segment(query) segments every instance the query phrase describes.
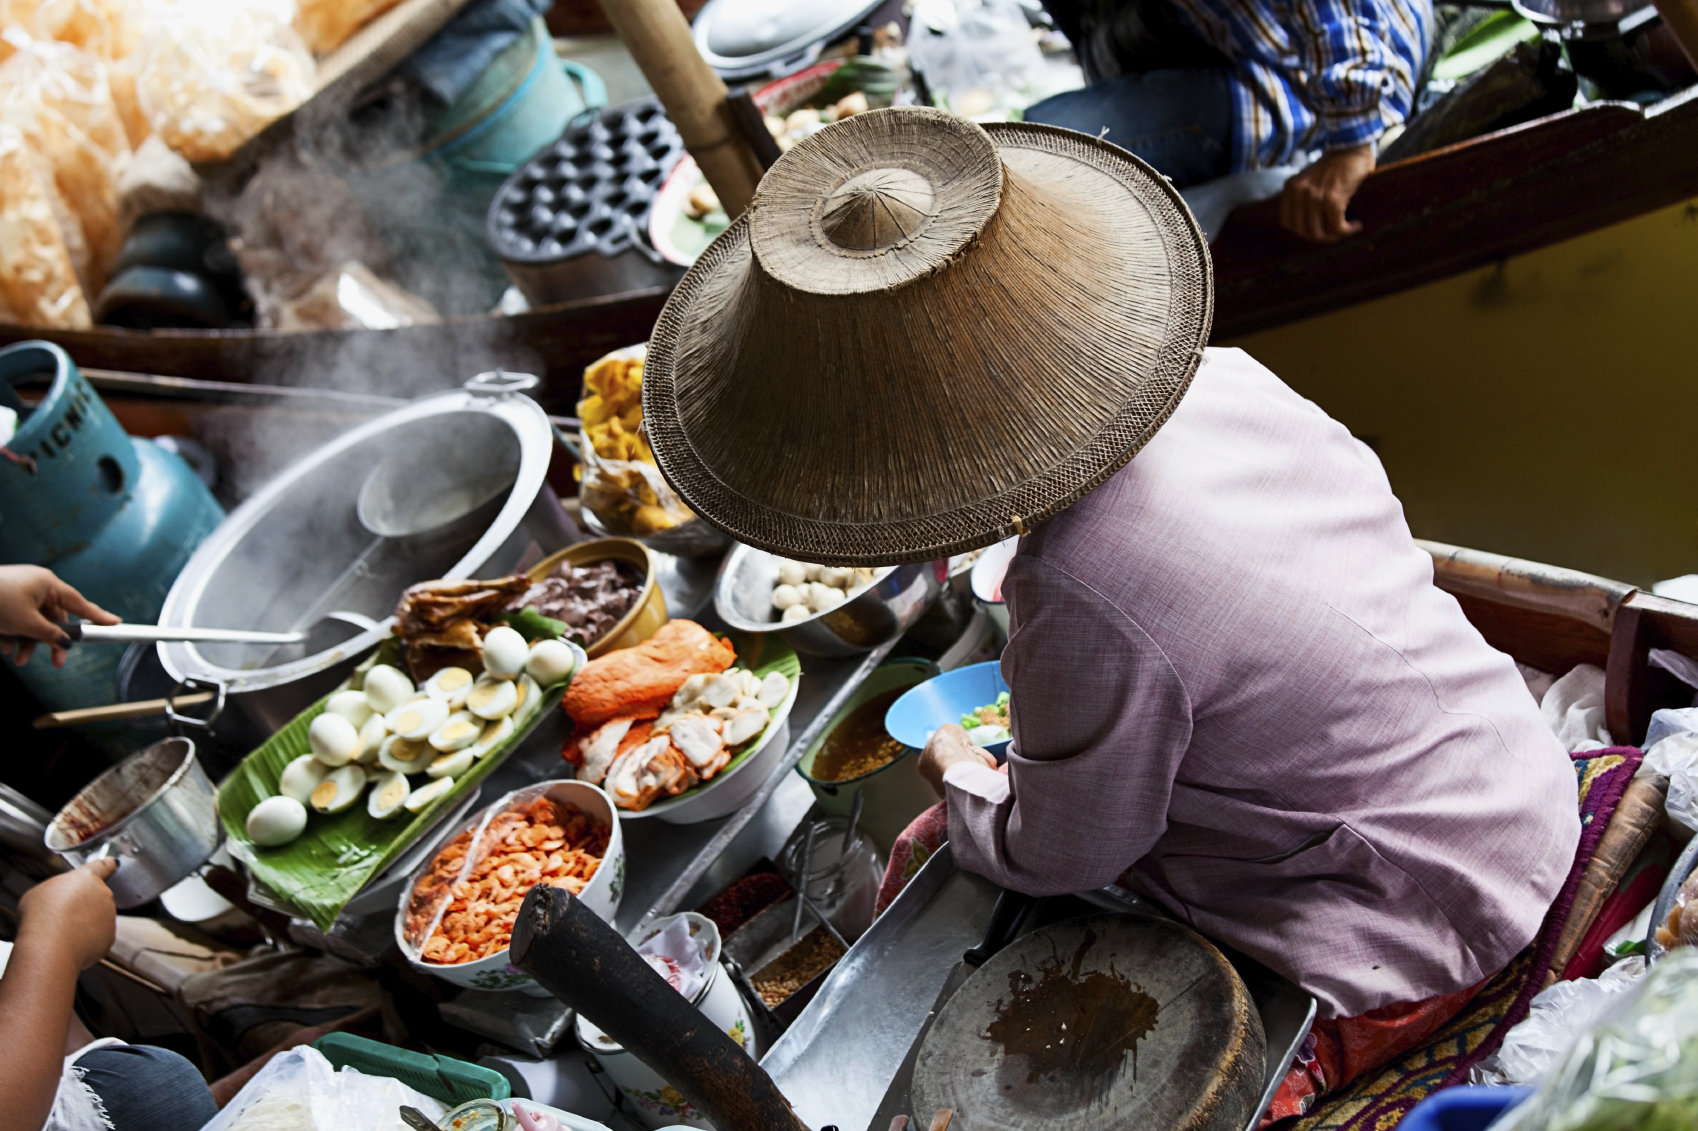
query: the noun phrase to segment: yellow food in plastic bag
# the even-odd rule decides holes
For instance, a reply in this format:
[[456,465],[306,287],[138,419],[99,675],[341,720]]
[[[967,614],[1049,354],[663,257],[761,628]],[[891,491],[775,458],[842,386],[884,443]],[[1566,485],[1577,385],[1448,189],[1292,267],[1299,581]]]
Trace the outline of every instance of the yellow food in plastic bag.
[[296,108],[312,93],[316,65],[292,26],[295,10],[292,0],[160,0],[143,34],[136,80],[137,102],[148,124],[172,148],[193,163],[224,160],[273,121]]
[[90,310],[73,268],[71,257],[52,202],[53,191],[38,167],[39,162],[16,127],[0,121],[0,304],[10,316],[27,325],[66,328],[87,328],[91,323]]
[[581,502],[613,533],[647,535],[670,529],[695,516],[662,478],[649,443],[640,430],[642,415],[641,388],[646,347],[634,347],[613,352],[586,369],[584,380],[585,395],[578,405],[585,465],[582,475]]
[[300,0],[296,25],[310,50],[316,55],[323,55],[337,48],[362,27],[397,4],[400,0]]
[[97,294],[119,252],[123,234],[119,223],[117,185],[120,163],[130,153],[127,137],[106,83],[104,69],[96,57],[69,44],[8,36],[18,50],[0,66],[0,117],[17,128],[51,173],[57,193],[79,231],[66,234],[72,249],[86,248],[86,257],[73,255],[86,294]]

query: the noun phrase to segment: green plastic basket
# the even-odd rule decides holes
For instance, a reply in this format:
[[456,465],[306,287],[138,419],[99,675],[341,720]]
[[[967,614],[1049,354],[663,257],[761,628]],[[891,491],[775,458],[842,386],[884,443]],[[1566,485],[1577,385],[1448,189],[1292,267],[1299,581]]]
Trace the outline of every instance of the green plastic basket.
[[332,1033],[315,1042],[314,1047],[336,1068],[350,1067],[367,1075],[391,1077],[424,1094],[452,1107],[477,1099],[505,1100],[511,1097],[511,1083],[499,1072],[450,1057],[414,1052],[347,1033]]

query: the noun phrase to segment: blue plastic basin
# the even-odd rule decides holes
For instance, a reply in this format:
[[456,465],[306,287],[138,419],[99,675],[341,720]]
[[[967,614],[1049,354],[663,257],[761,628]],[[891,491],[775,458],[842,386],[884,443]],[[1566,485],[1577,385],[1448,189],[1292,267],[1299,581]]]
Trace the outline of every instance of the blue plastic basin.
[[[999,661],[990,661],[946,672],[914,687],[894,702],[885,716],[886,732],[904,745],[918,749],[924,747],[930,733],[947,723],[959,724],[961,716],[977,708],[993,703],[1000,693],[1010,690],[1001,677]],[[1005,741],[985,748],[1000,760],[1010,743]]]
[[1492,1087],[1467,1085],[1451,1088],[1431,1095],[1410,1111],[1399,1124],[1399,1131],[1483,1131],[1502,1114],[1528,1097],[1533,1090],[1525,1087]]

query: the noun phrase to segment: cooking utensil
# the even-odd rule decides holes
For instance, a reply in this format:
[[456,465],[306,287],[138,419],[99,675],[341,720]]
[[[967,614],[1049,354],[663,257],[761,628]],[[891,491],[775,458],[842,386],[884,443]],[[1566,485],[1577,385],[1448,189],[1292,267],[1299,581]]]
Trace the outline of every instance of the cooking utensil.
[[441,1127],[417,1109],[407,1105],[402,1105],[399,1109],[399,1114],[402,1120],[415,1131],[444,1131]]
[[916,1114],[947,1109],[971,1112],[975,1127],[986,1129],[1041,1125],[1062,1131],[1110,1126],[1159,1127],[1173,1131],[1241,1131],[1259,1103],[1266,1052],[1265,1034],[1247,989],[1223,953],[1179,923],[1151,916],[1094,914],[1037,928],[990,959],[945,1002],[919,1044],[910,1101]]
[[769,0],[709,0],[692,24],[695,42],[705,60],[724,78],[737,79],[768,75],[784,75],[815,62],[826,45],[851,30],[879,5],[879,0],[792,0],[779,4]]
[[215,696],[210,692],[198,692],[187,695],[112,704],[105,706],[46,713],[37,717],[32,724],[34,729],[48,729],[106,721],[147,717],[167,713],[175,707],[193,706],[213,700]]
[[119,910],[145,904],[198,869],[209,859],[220,841],[213,786],[196,759],[194,742],[177,736],[150,745],[97,777],[57,813],[45,836],[45,845],[75,866],[103,857],[115,857],[119,865],[107,881]]
[[509,946],[514,964],[672,1083],[690,1103],[722,1131],[807,1131],[776,1085],[729,1035],[702,1021],[704,1016],[668,983],[607,923],[566,890],[538,884],[526,895]]
[[[264,656],[249,646],[171,642],[159,644],[159,658],[171,680],[190,678],[225,685],[231,703],[219,727],[220,741],[252,749],[333,687],[387,634],[386,624],[403,589],[421,580],[500,576],[512,571],[533,544],[549,551],[574,540],[569,521],[544,479],[553,453],[552,429],[541,407],[522,394],[538,382],[525,374],[480,374],[461,389],[424,397],[352,429],[284,471],[244,503],[201,545],[174,583],[157,621],[166,627],[239,626],[274,631],[311,630],[307,641]],[[463,469],[468,483],[511,471],[515,476],[494,517],[441,542],[434,535],[394,538],[374,536],[357,519],[358,498],[372,471],[387,460],[417,458],[421,453]],[[325,619],[331,609],[368,617],[371,627],[339,629]],[[481,453],[481,461],[462,462],[457,453]]]
[[98,625],[93,622],[56,622],[73,643],[81,641],[107,643],[158,642],[164,641],[181,642],[283,645],[301,643],[309,634],[304,631],[278,632],[192,627],[169,627],[156,625],[134,624]]
[[918,563],[875,569],[873,584],[832,609],[800,621],[781,624],[771,602],[781,558],[746,545],[736,545],[724,559],[715,586],[715,608],[722,620],[732,627],[753,632],[777,632],[800,652],[823,656],[847,656],[866,652],[896,637],[912,625],[939,594],[946,574],[946,562]]

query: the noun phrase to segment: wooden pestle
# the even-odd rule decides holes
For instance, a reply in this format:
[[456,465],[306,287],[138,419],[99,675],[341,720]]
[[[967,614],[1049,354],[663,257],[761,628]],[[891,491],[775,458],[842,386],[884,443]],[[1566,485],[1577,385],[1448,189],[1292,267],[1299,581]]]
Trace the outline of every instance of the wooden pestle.
[[725,1033],[721,1031],[652,968],[616,930],[564,889],[538,884],[527,893],[514,926],[510,946],[511,962],[559,999],[583,1015],[672,1084],[721,1131],[808,1131],[770,1077]]

